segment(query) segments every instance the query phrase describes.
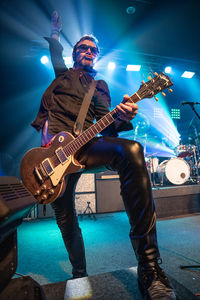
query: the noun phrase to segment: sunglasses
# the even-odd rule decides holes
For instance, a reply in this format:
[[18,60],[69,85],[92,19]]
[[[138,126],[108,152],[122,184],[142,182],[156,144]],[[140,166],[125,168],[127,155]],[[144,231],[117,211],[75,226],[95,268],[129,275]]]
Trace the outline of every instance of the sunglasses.
[[91,52],[91,53],[95,55],[97,55],[99,51],[98,50],[96,47],[93,47],[85,44],[81,44],[83,45],[78,46],[76,50],[78,50],[85,53],[86,52],[87,52],[89,48]]

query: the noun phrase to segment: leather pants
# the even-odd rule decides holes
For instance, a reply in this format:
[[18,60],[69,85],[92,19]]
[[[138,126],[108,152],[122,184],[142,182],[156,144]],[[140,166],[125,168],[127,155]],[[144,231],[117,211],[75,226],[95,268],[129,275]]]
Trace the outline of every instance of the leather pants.
[[[76,153],[76,159],[82,164],[86,166],[85,171],[95,172],[99,167],[105,167],[110,170],[117,171],[120,178],[121,194],[131,227],[130,233],[130,237],[132,245],[139,263],[144,263],[156,259],[160,256],[157,243],[156,226],[156,218],[154,202],[152,196],[151,185],[144,158],[142,146],[138,142],[114,137],[98,137],[93,139],[83,147]],[[86,262],[84,245],[75,210],[74,197],[74,190],[81,173],[67,174],[67,183],[66,190],[63,196],[52,203],[55,213],[58,225],[61,231],[66,248],[68,252],[70,261],[73,267],[73,273],[74,277],[84,274],[86,274]]]

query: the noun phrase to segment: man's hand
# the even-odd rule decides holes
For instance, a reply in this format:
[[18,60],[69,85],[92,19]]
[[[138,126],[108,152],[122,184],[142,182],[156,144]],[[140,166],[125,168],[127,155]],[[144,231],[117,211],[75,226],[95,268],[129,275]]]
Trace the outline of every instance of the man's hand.
[[58,14],[57,11],[54,10],[52,14],[51,23],[51,37],[56,39],[59,40],[59,34],[62,28],[62,25],[61,18]]
[[136,116],[138,109],[138,105],[135,103],[129,102],[125,102],[131,98],[127,95],[124,95],[123,99],[124,100],[122,101],[126,103],[120,103],[120,104],[116,106],[117,112],[121,120],[130,121]]

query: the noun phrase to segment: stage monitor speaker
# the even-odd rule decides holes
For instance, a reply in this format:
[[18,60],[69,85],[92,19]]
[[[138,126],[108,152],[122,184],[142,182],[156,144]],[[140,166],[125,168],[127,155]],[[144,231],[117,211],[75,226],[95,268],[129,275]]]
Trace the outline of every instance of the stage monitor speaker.
[[17,177],[12,177],[2,176],[0,179],[0,250],[0,291],[2,291],[9,282],[11,278],[15,272],[17,267],[17,228],[21,223],[23,218],[28,215],[33,205],[37,202],[33,196],[27,191],[23,184],[19,181]]
[[13,231],[13,227],[17,227],[21,222],[24,217],[29,213],[30,209],[33,205],[37,203],[36,199],[35,199],[20,181],[17,177],[0,176],[0,241],[5,238],[5,236],[9,235],[10,231]]

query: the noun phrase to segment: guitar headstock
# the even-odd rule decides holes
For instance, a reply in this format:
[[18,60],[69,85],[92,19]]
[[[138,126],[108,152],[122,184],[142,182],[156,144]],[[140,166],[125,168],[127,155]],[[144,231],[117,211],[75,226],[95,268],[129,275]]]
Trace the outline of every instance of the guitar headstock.
[[[139,89],[137,93],[141,99],[147,98],[151,98],[153,97],[160,92],[161,92],[165,89],[168,88],[173,85],[173,84],[169,76],[162,72],[158,74],[156,73],[154,73],[156,76],[152,78],[147,82],[143,82]],[[171,88],[170,90],[169,88],[169,92],[172,92]],[[161,94],[165,95],[164,93]],[[156,100],[158,100],[157,98]]]

